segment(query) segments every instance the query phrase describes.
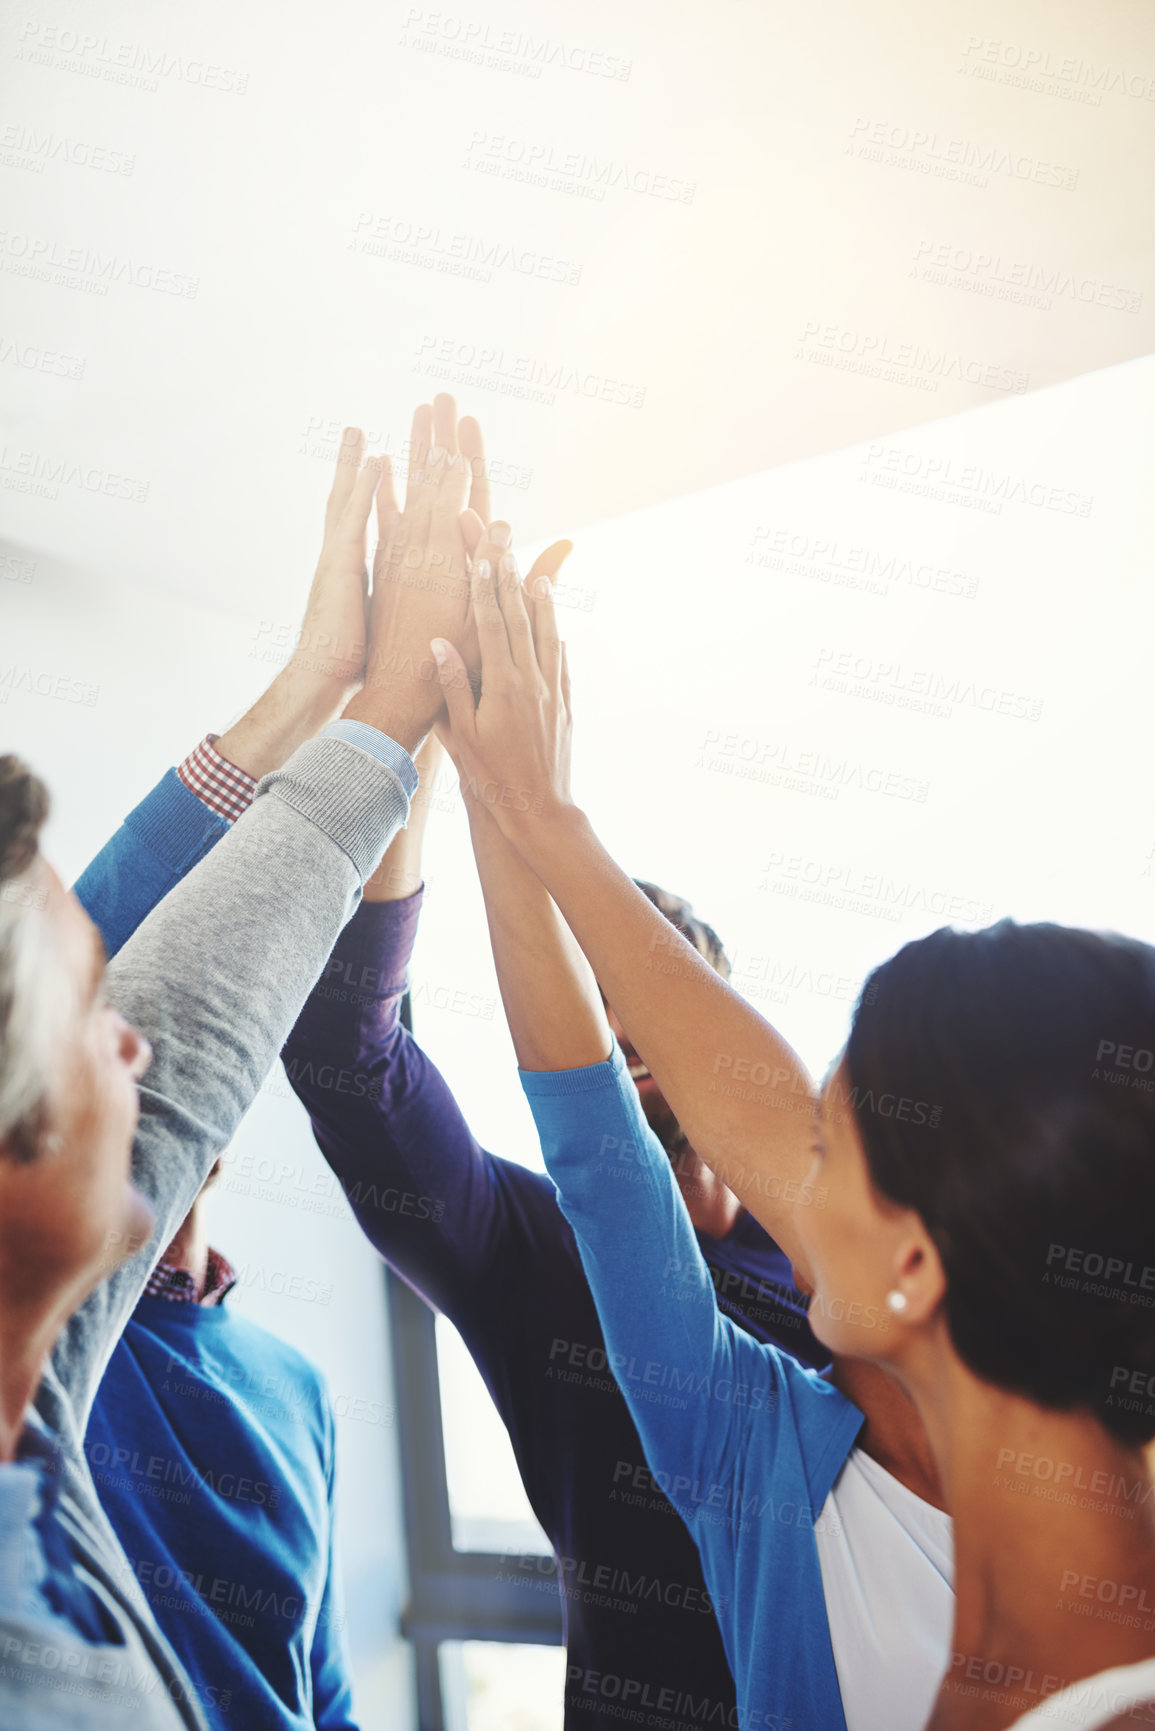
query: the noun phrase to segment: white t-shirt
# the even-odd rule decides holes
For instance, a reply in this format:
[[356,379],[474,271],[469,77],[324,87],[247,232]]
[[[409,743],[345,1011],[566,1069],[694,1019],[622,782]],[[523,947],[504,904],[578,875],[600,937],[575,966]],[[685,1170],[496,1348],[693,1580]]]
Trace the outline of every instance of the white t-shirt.
[[1150,1704],[1149,1712],[1133,1715],[1134,1726],[1155,1725],[1155,1661],[1154,1657],[1129,1666],[1117,1667],[1094,1675],[1051,1695],[1012,1725],[1008,1731],[1041,1731],[1058,1726],[1065,1731],[1098,1731],[1132,1708]]
[[815,1532],[834,1657],[848,1731],[923,1731],[949,1662],[955,1603],[952,1523],[950,1517],[916,1495],[859,1448],[851,1452],[825,1504]]

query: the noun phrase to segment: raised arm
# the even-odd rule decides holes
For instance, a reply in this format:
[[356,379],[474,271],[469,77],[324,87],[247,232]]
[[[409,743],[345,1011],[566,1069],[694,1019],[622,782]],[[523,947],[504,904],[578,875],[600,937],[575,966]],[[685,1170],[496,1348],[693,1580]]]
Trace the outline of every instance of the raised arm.
[[[55,1380],[42,1389],[48,1420],[66,1429],[71,1418],[81,1432],[103,1367],[159,1253],[187,1212],[214,1159],[235,1132],[389,839],[405,818],[416,778],[411,758],[439,705],[425,647],[431,618],[447,626],[461,618],[466,602],[445,576],[441,591],[404,593],[388,614],[391,649],[371,632],[370,653],[394,662],[354,721],[341,720],[296,751],[284,768],[263,778],[254,804],[230,833],[149,916],[107,970],[107,992],[122,1014],[148,1037],[155,1056],[140,1090],[141,1112],[133,1154],[133,1182],[153,1206],[153,1231],[144,1249],[123,1264],[123,1245],[108,1245],[109,1274],[64,1327],[52,1363],[68,1403],[59,1407]],[[449,571],[465,555],[459,516],[467,484],[458,465],[445,462],[423,486],[435,499],[408,531],[418,567]],[[366,523],[382,470],[372,459],[360,470],[341,519],[342,555],[364,580]]]
[[[99,930],[109,957],[114,956],[156,905],[226,833],[251,802],[259,777],[282,767],[297,747],[335,717],[363,679],[366,644],[365,547],[349,537],[344,520],[364,458],[364,434],[350,427],[344,433],[325,513],[322,548],[294,649],[267,689],[222,738],[211,734],[175,769],[170,769],[129,815],[76,881],[75,894]],[[387,541],[394,529],[391,488],[377,488],[379,542]]]
[[[408,827],[394,838],[287,1041],[282,1055],[290,1082],[309,1113],[316,1139],[359,1223],[377,1251],[476,1344],[487,1313],[478,1303],[479,1281],[500,1265],[502,1291],[508,1290],[527,1260],[519,1254],[543,1206],[554,1206],[539,1177],[480,1148],[441,1072],[399,1022],[423,895],[421,852],[429,805],[436,786],[441,747],[431,738],[417,758],[421,776]],[[542,554],[534,570],[556,572],[569,546],[559,542]]]
[[809,1194],[803,1183],[812,1161],[813,1086],[804,1066],[782,1037],[708,966],[609,856],[569,792],[570,693],[549,590],[528,596],[517,581],[500,581],[488,610],[477,598],[479,579],[475,578],[475,609],[481,633],[483,696],[475,705],[457,650],[446,641],[436,645],[452,724],[453,751],[465,784],[552,896],[644,1062],[650,1069],[692,1145],[797,1264],[802,1255],[793,1216]]
[[421,847],[441,747],[431,737],[417,759],[421,777],[407,829],[398,832],[366,887],[363,902],[339,938],[281,1053],[290,1083],[309,1113],[315,1137],[363,1231],[377,1250],[427,1298],[462,1327],[472,1320],[480,1280],[499,1255],[511,1215],[508,1190],[515,1176],[479,1146],[442,1075],[401,1023],[400,1011],[422,904]]
[[[780,1395],[798,1368],[738,1329],[718,1309],[712,1282],[665,1152],[653,1134],[611,1035],[594,975],[541,881],[503,834],[469,779],[463,783],[502,995],[525,1086],[562,1211],[572,1225],[606,1338],[608,1361],[629,1404],[653,1470],[669,1477],[672,1499],[689,1520],[696,1513],[692,1496],[679,1497],[678,1487],[728,1483],[755,1424],[764,1448],[776,1448]],[[475,607],[487,681],[499,656],[498,633],[519,653],[516,636],[508,632],[489,578],[476,578]],[[538,640],[544,681],[562,685],[561,663],[542,634]]]

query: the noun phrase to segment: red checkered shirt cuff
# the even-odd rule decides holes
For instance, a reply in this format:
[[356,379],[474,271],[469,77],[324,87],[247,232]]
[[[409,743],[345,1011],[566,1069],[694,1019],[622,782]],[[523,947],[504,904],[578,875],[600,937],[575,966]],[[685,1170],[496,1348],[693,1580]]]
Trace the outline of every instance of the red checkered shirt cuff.
[[251,804],[257,784],[253,778],[229,762],[215,750],[215,742],[219,736],[209,733],[177,768],[177,774],[185,785],[205,804],[228,822],[235,822]]
[[203,1307],[218,1306],[237,1282],[236,1272],[223,1255],[209,1247],[204,1292],[198,1297],[196,1283],[191,1273],[163,1261],[158,1264],[146,1285],[144,1296],[163,1299],[169,1302],[198,1304]]

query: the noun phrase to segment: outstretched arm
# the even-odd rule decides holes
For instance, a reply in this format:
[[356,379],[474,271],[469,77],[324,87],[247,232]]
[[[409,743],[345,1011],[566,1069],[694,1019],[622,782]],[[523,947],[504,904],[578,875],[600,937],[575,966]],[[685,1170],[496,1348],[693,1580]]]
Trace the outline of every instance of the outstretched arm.
[[[528,596],[517,579],[498,581],[486,602],[484,580],[474,576],[474,604],[482,655],[482,697],[476,705],[457,650],[445,641],[436,644],[452,729],[452,749],[465,786],[553,898],[635,1046],[657,1081],[693,1147],[797,1264],[801,1257],[794,1212],[809,1196],[804,1180],[812,1162],[813,1085],[802,1063],[783,1038],[710,968],[613,861],[569,793],[570,698],[549,588]],[[549,1047],[557,1068],[588,1062],[588,1047],[575,1036],[571,1046]]]
[[[491,815],[492,804],[500,804],[502,792],[495,788],[493,802],[464,774],[462,782],[503,1004],[520,1068],[524,1071],[571,1069],[604,1061],[610,1055],[612,1041],[595,976],[552,897]],[[497,596],[499,586],[521,589],[513,553],[508,551],[509,528],[501,524],[501,544],[485,539],[474,554],[473,604],[481,645],[490,647],[487,666],[494,665],[494,644],[507,633]],[[536,565],[528,581],[552,585]],[[560,649],[551,671],[561,687]],[[568,748],[568,738],[557,747],[564,753]]]
[[[389,840],[405,819],[416,776],[409,752],[426,734],[431,681],[422,672],[431,617],[446,625],[462,612],[460,595],[453,591],[428,605],[424,595],[403,593],[387,614],[393,670],[359,724],[340,721],[297,749],[283,768],[263,777],[255,802],[225,838],[143,923],[108,969],[108,994],[124,1016],[147,1036],[154,1059],[140,1090],[141,1108],[132,1164],[133,1181],[152,1205],[155,1227],[144,1250],[121,1264],[122,1247],[109,1244],[110,1273],[68,1322],[53,1353],[54,1378],[46,1378],[38,1398],[49,1424],[80,1434],[107,1357],[155,1263],[247,1109]],[[370,458],[356,476],[337,531],[343,560],[355,571],[363,604],[366,524],[381,477],[381,465]],[[464,555],[459,513],[426,512],[408,525],[408,543],[421,569]]]
[[[665,1153],[647,1124],[635,1089],[609,1031],[596,980],[547,889],[502,832],[476,787],[462,777],[499,980],[523,1080],[561,1209],[572,1225],[605,1335],[608,1360],[631,1410],[652,1469],[667,1476],[675,1506],[692,1522],[696,1507],[677,1487],[732,1483],[751,1434],[764,1452],[792,1446],[784,1388],[805,1375],[775,1350],[759,1345],[718,1311],[712,1281]],[[484,660],[483,679],[492,671],[491,642],[507,629],[484,564],[475,580],[474,606]],[[539,615],[537,640],[530,634],[515,652],[537,651],[560,696],[564,683],[560,651],[551,651]],[[518,582],[509,568],[495,578],[504,593]],[[810,1396],[820,1404],[832,1391],[814,1385]]]
[[[430,738],[416,760],[421,777],[407,829],[398,833],[366,887],[363,904],[345,930],[289,1037],[282,1054],[290,1083],[310,1114],[315,1136],[363,1230],[382,1256],[469,1336],[474,1345],[488,1313],[477,1301],[478,1285],[493,1267],[504,1266],[503,1289],[514,1277],[522,1234],[530,1234],[543,1201],[541,1179],[479,1147],[450,1089],[430,1058],[400,1024],[399,1016],[422,899],[422,840],[440,759],[440,746]],[[534,570],[557,571],[569,546],[559,542],[542,554]]]
[[[109,957],[114,956],[161,899],[219,842],[253,799],[258,778],[281,767],[297,747],[335,717],[362,680],[365,652],[367,490],[376,484],[376,467],[362,477],[355,522],[346,518],[362,468],[365,440],[359,428],[345,429],[326,510],[322,546],[296,645],[269,687],[221,738],[210,734],[177,769],[170,769],[130,814],[77,880],[74,891],[101,933]],[[386,540],[394,528],[391,489],[386,485],[377,489],[379,540]]]

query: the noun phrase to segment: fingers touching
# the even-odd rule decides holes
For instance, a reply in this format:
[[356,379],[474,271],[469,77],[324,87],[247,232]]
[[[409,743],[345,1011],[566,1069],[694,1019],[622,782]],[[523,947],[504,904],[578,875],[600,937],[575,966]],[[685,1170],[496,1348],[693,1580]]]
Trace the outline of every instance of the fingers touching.
[[484,526],[491,520],[491,507],[489,483],[485,462],[484,444],[480,425],[474,417],[466,416],[458,422],[457,433],[460,452],[468,463],[471,479],[469,499],[469,507]]

